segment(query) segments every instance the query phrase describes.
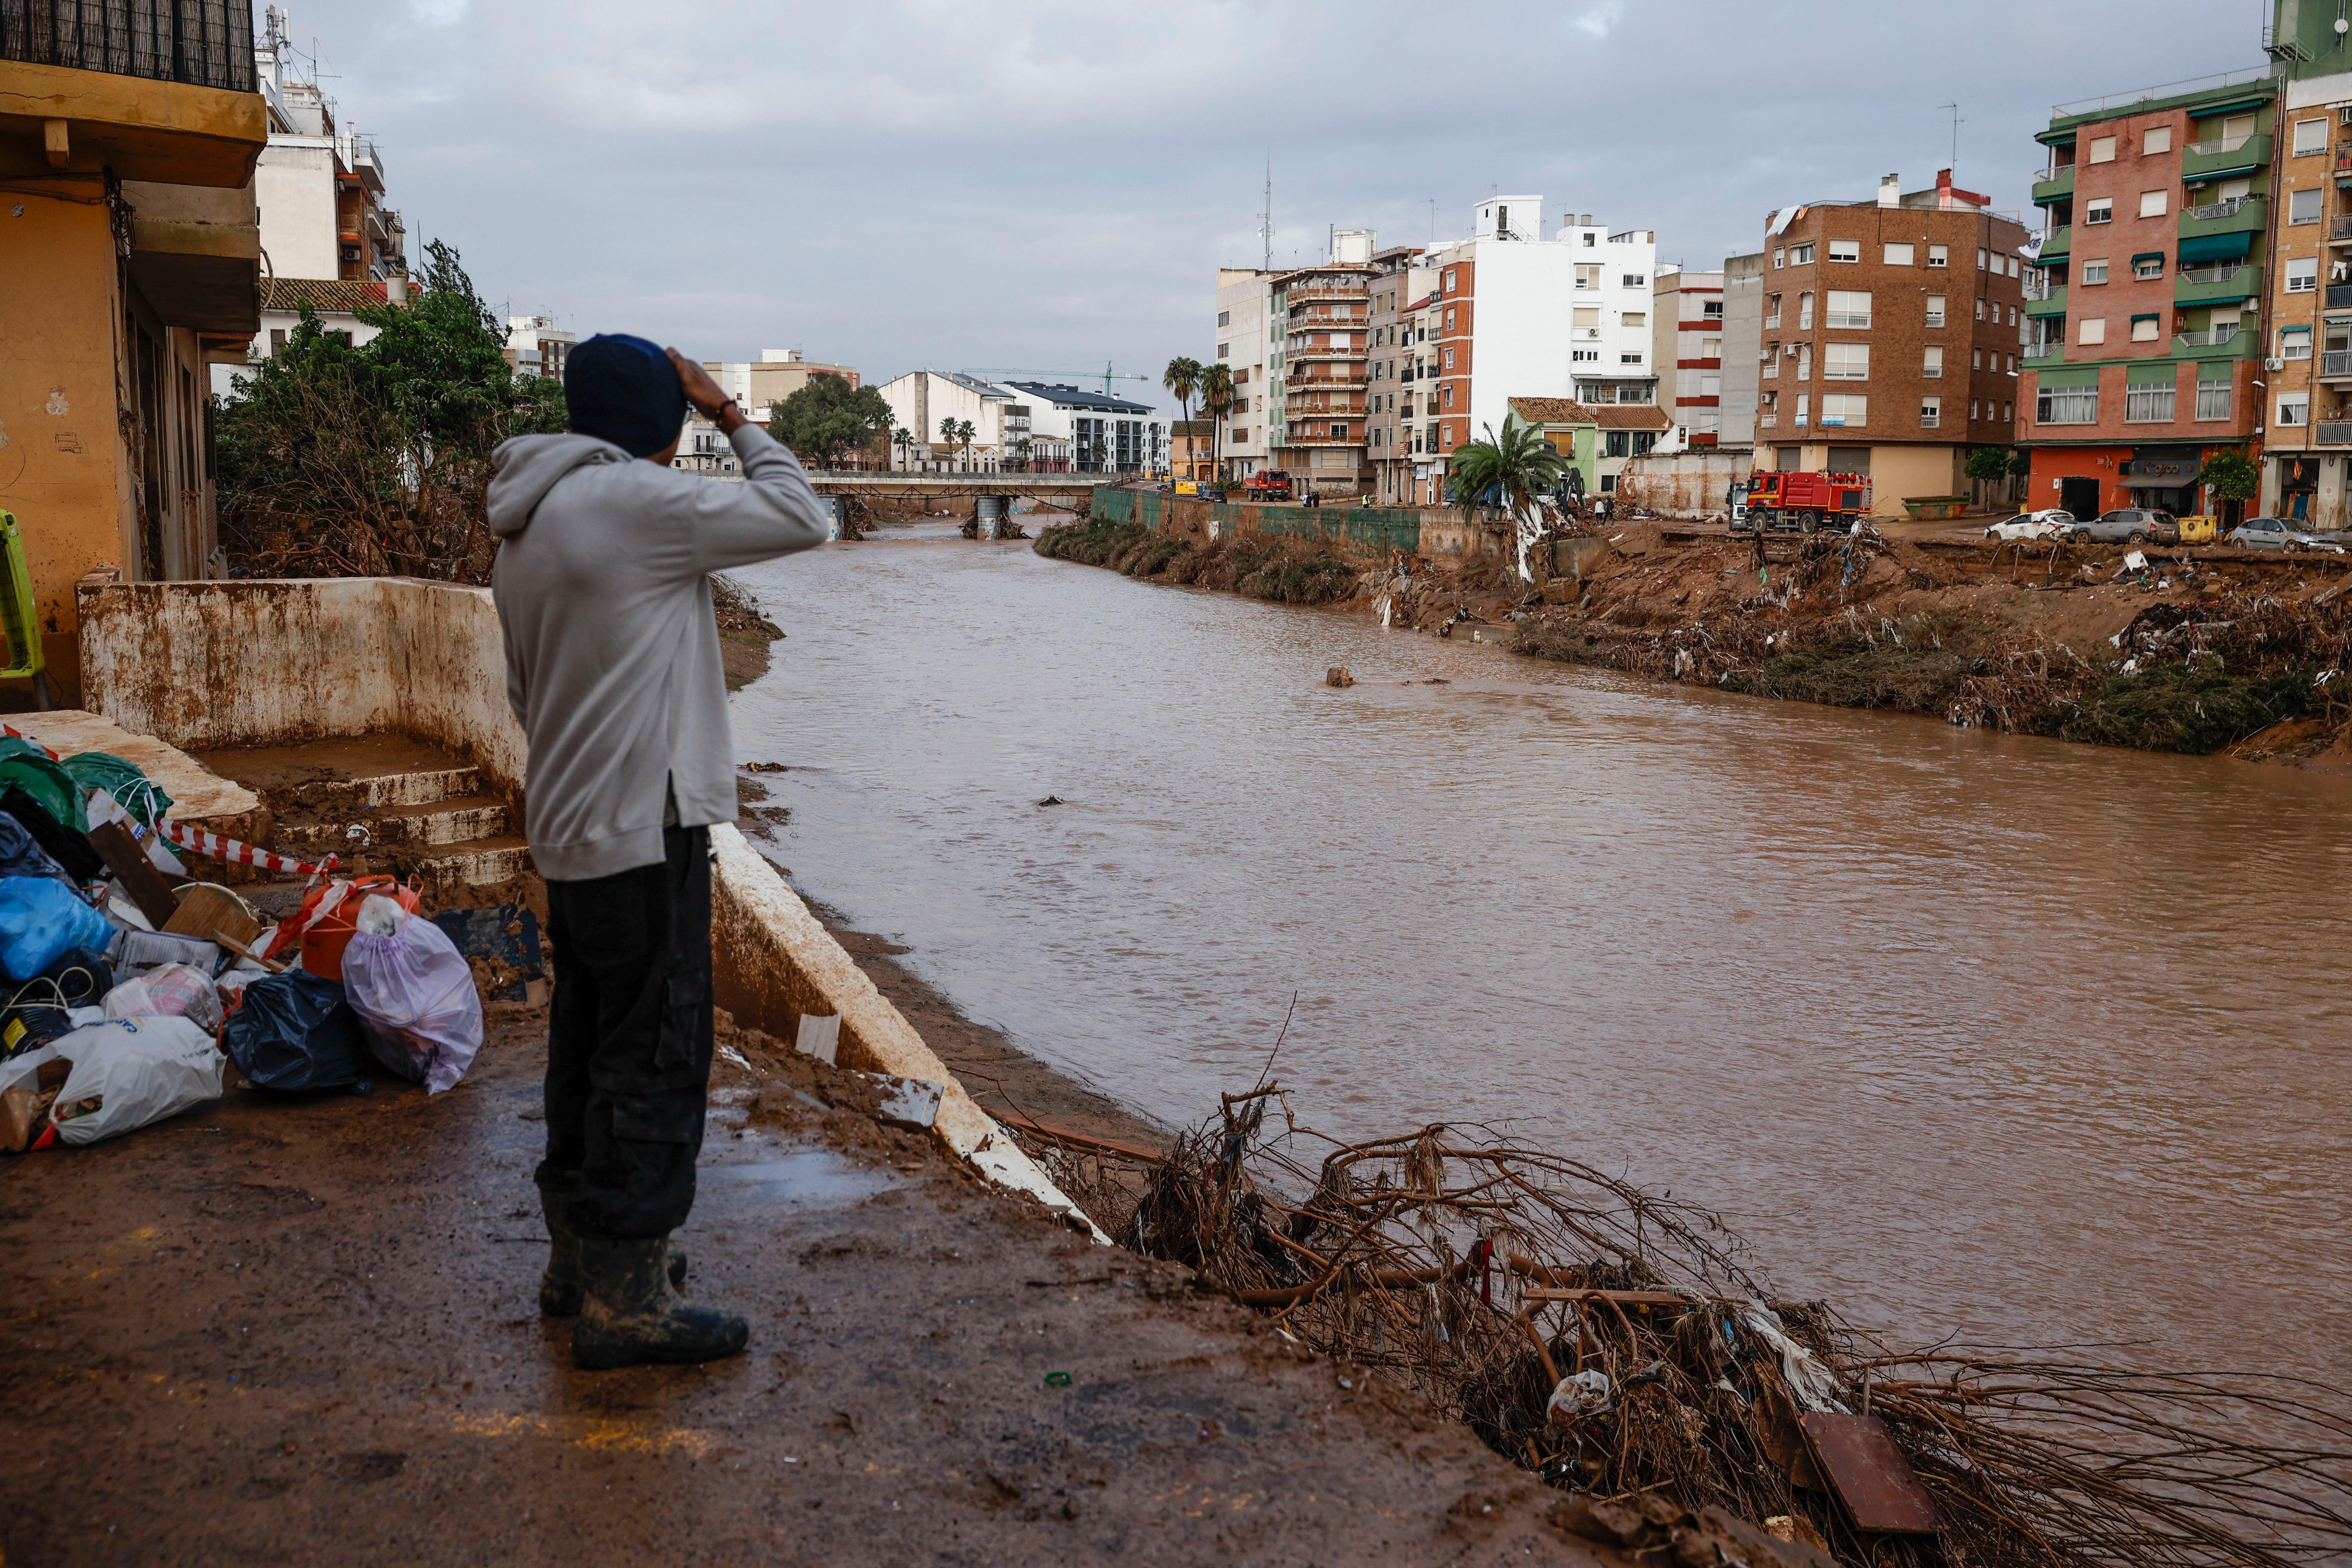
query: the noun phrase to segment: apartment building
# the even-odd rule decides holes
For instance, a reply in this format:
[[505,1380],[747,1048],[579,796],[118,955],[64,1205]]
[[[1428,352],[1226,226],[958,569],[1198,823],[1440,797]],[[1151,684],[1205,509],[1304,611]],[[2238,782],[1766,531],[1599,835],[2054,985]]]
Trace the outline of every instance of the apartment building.
[[1869,473],[1874,479],[1875,515],[1902,516],[1904,498],[1964,493],[1964,454],[1974,446],[2008,444],[2018,395],[2026,229],[2016,219],[1990,212],[1988,198],[1955,186],[1944,169],[1932,187],[1906,194],[1889,174],[1874,199],[1810,204],[1779,210],[1768,219],[1756,421],[1757,467]]
[[1655,405],[1612,404],[1589,407],[1571,399],[1546,397],[1513,397],[1507,400],[1507,409],[1538,430],[1580,478],[1582,491],[1589,496],[1612,496],[1631,459],[1650,454],[1674,426],[1665,410]]
[[128,8],[83,7],[72,27],[0,26],[0,166],[10,177],[0,252],[0,466],[28,564],[38,624],[0,637],[10,664],[22,668],[38,641],[49,697],[71,706],[80,700],[76,581],[102,567],[142,582],[217,574],[209,366],[242,362],[259,324],[260,244],[251,182],[269,131],[268,109],[256,87],[250,8],[241,0],[186,0],[173,12],[174,47],[161,51]]
[[765,349],[757,362],[704,362],[703,368],[739,405],[750,418],[765,423],[774,407],[805,386],[813,375],[831,375],[843,380],[853,391],[863,384],[859,370],[848,365],[807,361],[800,350]]
[[1446,453],[1503,427],[1510,397],[1570,397],[1580,405],[1655,404],[1658,385],[1651,323],[1655,253],[1654,231],[1606,231],[1585,215],[1567,215],[1550,236],[1544,233],[1540,195],[1495,196],[1475,206],[1473,237],[1433,248],[1426,260],[1436,282],[1421,330],[1431,342],[1413,355],[1420,381],[1420,445],[1441,483]]
[[[1653,293],[1653,363],[1661,381],[1660,406],[1666,408],[1688,447],[1714,447],[1720,437],[1725,340],[1725,274],[1661,267],[1654,275]],[[1664,391],[1671,376],[1671,403]]]
[[1431,458],[1421,450],[1415,427],[1414,359],[1437,277],[1419,247],[1399,247],[1377,255],[1370,289],[1369,387],[1369,455],[1373,471],[1373,494],[1381,505],[1433,504]]
[[1723,363],[1717,445],[1727,447],[1749,448],[1755,443],[1758,394],[1761,385],[1762,321],[1768,253],[1760,252],[1729,258],[1724,263]]
[[1273,283],[1278,273],[1264,269],[1220,268],[1217,277],[1213,362],[1225,364],[1234,382],[1235,402],[1222,421],[1223,427],[1214,444],[1220,447],[1223,477],[1238,482],[1261,469],[1273,467],[1271,428],[1279,419],[1277,386],[1271,377],[1281,366],[1283,331],[1275,319]]
[[2031,331],[2018,412],[2017,439],[2032,452],[2027,505],[2064,507],[2080,517],[2130,504],[2189,513],[2208,510],[2193,478],[2210,453],[2245,444],[2263,422],[2261,300],[2274,82],[2252,70],[2188,84],[2057,105],[2039,141],[2050,158],[2032,193],[2047,217],[2028,310]]
[[309,78],[289,40],[289,16],[281,6],[265,8],[264,32],[254,47],[257,84],[268,106],[270,132],[254,181],[264,248],[276,279],[344,279],[380,283],[407,270],[404,228],[398,213],[385,205],[386,175],[376,143],[352,124],[341,124],[318,82]]
[[[913,459],[992,469],[1010,458],[1005,427],[1009,408],[1021,404],[1028,419],[1028,406],[1015,390],[966,374],[926,369],[904,374],[877,388],[894,412],[895,428],[904,428],[915,437]],[[941,423],[971,424],[974,431],[968,445],[941,434]]]
[[[518,374],[562,380],[571,350],[576,345],[576,335],[561,327],[554,317],[543,315],[509,316],[508,321],[509,339],[504,356]],[[739,399],[749,413],[749,401]]]
[[1273,374],[1280,386],[1279,403],[1269,423],[1273,467],[1289,471],[1295,489],[1360,495],[1371,487],[1367,428],[1370,308],[1376,236],[1370,230],[1336,233],[1331,262],[1279,274],[1272,283],[1273,313],[1283,337]]
[[1067,453],[1074,471],[1132,473],[1166,471],[1169,460],[1168,426],[1150,405],[1061,384],[1008,382],[992,384],[1024,407],[1035,445]]

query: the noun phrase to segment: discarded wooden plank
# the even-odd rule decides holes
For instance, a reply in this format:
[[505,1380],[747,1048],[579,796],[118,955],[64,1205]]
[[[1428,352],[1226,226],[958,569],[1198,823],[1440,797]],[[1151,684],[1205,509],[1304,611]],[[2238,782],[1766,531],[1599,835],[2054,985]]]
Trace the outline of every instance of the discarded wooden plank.
[[1813,1459],[1861,1531],[1928,1533],[1937,1530],[1936,1508],[1882,1419],[1874,1415],[1808,1411],[1799,1420]]
[[168,933],[215,938],[224,931],[241,944],[249,944],[258,936],[263,926],[232,898],[218,889],[197,884],[184,888],[177,900],[176,913],[161,928]]
[[236,938],[224,931],[215,931],[209,934],[211,939],[239,957],[247,959],[260,965],[270,973],[284,973],[288,966],[285,963],[270,960],[253,951],[246,942]]
[[1523,1299],[1529,1301],[1554,1302],[1609,1301],[1621,1306],[1650,1307],[1672,1310],[1687,1310],[1705,1304],[1702,1300],[1669,1292],[1572,1288],[1532,1287],[1523,1291]]
[[1150,1150],[1141,1146],[1051,1126],[1013,1111],[993,1110],[989,1113],[999,1122],[1021,1131],[1072,1146],[1099,1150],[1155,1164],[1164,1157],[1165,1152]]
[[126,827],[119,821],[101,824],[86,835],[136,907],[156,930],[161,931],[176,916],[179,908],[169,885]]

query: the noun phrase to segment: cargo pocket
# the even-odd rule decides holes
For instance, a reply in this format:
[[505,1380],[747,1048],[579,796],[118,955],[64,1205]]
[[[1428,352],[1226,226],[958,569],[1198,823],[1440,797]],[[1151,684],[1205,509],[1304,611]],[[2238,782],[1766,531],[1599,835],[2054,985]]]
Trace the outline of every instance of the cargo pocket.
[[704,1108],[699,1096],[648,1096],[614,1099],[612,1108],[612,1130],[615,1141],[638,1143],[678,1144],[697,1142],[701,1130]]
[[701,974],[688,973],[668,975],[665,980],[656,1062],[657,1070],[687,1066],[697,1060],[708,989]]

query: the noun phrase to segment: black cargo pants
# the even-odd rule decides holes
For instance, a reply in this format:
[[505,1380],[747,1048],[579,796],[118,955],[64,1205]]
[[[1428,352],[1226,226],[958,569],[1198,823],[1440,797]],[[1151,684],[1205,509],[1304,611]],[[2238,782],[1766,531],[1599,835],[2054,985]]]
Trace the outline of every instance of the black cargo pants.
[[545,1089],[547,1151],[535,1179],[550,1195],[573,1196],[572,1223],[583,1234],[620,1239],[664,1237],[684,1222],[692,1205],[713,1045],[709,829],[667,827],[663,862],[594,879],[548,882],[555,973]]

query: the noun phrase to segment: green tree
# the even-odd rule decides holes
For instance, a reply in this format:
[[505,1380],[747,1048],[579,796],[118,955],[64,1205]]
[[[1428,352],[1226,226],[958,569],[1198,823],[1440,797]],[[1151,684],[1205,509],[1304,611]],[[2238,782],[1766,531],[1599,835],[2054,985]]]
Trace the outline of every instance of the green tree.
[[220,535],[236,575],[409,575],[486,583],[496,551],[484,510],[492,453],[508,437],[564,428],[562,383],[513,373],[504,358],[506,337],[450,245],[434,240],[407,306],[364,305],[356,312],[377,334],[356,348],[304,309],[283,350],[237,379],[237,394],[217,404]]
[[1202,384],[1203,368],[1199,362],[1187,357],[1172,357],[1165,368],[1162,380],[1164,388],[1179,401],[1184,421],[1190,423],[1192,400],[1199,394]]
[[954,423],[951,437],[961,447],[965,466],[969,467],[969,455],[971,445],[975,434],[974,425],[969,420],[959,420]]
[[1979,447],[1970,450],[1964,460],[1964,472],[1972,482],[1979,485],[1988,484],[2009,477],[2011,470],[2012,455],[2010,449],[1998,447]]
[[1212,478],[1222,476],[1221,439],[1223,421],[1234,407],[1237,398],[1229,366],[1222,362],[1207,365],[1202,372],[1199,392],[1202,409],[1213,421]]
[[812,374],[807,382],[772,411],[769,433],[791,448],[812,468],[836,468],[844,457],[865,449],[875,432],[889,430],[895,417],[879,392],[872,388],[852,388],[844,377],[827,373]]
[[1486,440],[1468,443],[1456,450],[1449,462],[1457,499],[1468,518],[1477,504],[1499,505],[1515,525],[1517,572],[1522,582],[1532,581],[1527,555],[1545,529],[1538,495],[1558,486],[1567,461],[1541,432],[1511,411],[1499,438],[1488,424]]
[[1014,444],[1014,450],[1022,470],[1026,472],[1032,451],[1032,439],[1027,437],[1021,437]]
[[2210,487],[2221,503],[2229,526],[2235,526],[2244,503],[2254,497],[2260,489],[2260,471],[2257,464],[2242,448],[2213,453],[2200,467],[2194,482]]
[[902,466],[908,461],[908,451],[916,439],[912,432],[900,426],[895,431],[892,437],[892,444],[900,451],[900,459]]

